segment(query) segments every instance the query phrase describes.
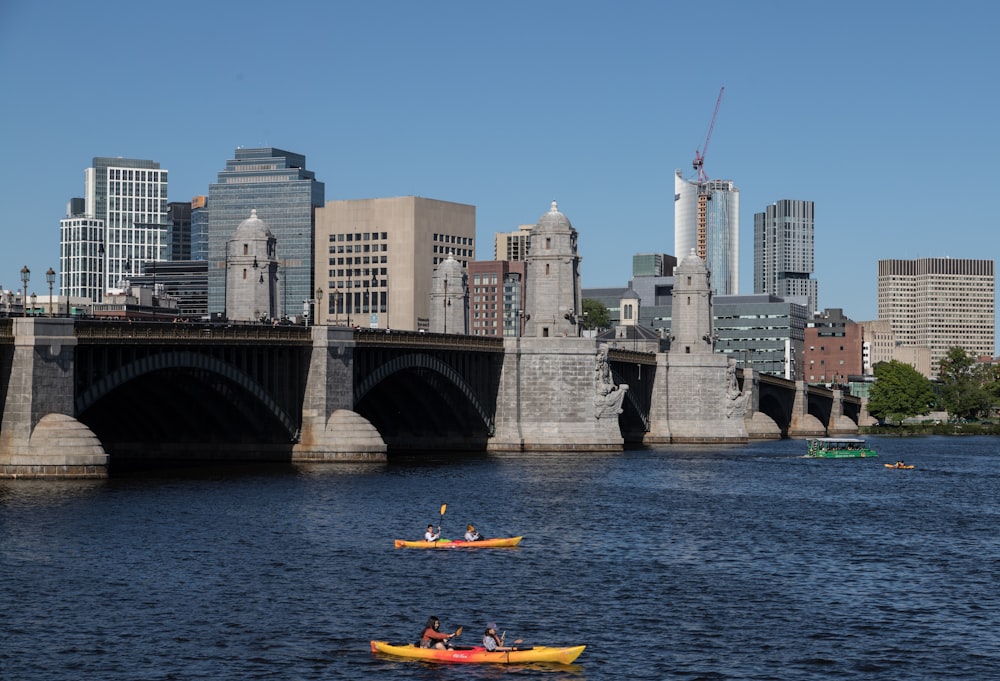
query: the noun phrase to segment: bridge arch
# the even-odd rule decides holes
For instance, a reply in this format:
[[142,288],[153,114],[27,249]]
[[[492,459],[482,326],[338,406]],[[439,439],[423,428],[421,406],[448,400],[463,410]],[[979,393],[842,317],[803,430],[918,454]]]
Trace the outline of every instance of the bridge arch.
[[444,378],[460,392],[478,416],[491,437],[494,433],[494,414],[485,407],[470,384],[450,365],[435,356],[417,353],[409,353],[393,357],[387,362],[380,365],[360,383],[354,389],[354,403],[358,404],[378,385],[394,374],[411,369],[422,369],[432,371]]
[[219,375],[243,390],[245,394],[251,396],[286,429],[290,437],[298,431],[297,421],[283,409],[256,380],[246,373],[226,362],[212,356],[189,351],[175,350],[137,358],[117,368],[89,385],[76,398],[74,407],[77,415],[82,414],[116,389],[142,376],[167,369],[194,369]]

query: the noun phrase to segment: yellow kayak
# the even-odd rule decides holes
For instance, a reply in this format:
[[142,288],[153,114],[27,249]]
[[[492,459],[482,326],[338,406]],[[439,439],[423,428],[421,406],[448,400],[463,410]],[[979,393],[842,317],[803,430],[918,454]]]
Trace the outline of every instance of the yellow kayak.
[[887,463],[883,465],[887,468],[894,469],[906,470],[913,469],[915,465],[905,465],[889,464]]
[[395,548],[447,549],[452,548],[486,548],[513,547],[518,545],[523,537],[518,535],[517,537],[482,539],[476,541],[454,540],[444,539],[432,542],[423,540],[411,541],[398,539],[394,541]]
[[405,658],[438,662],[461,663],[512,664],[536,662],[544,662],[570,664],[583,652],[586,646],[557,647],[537,646],[508,651],[495,651],[491,652],[480,646],[466,648],[448,649],[421,648],[412,644],[394,645],[384,641],[371,640],[370,644],[372,653],[380,653]]

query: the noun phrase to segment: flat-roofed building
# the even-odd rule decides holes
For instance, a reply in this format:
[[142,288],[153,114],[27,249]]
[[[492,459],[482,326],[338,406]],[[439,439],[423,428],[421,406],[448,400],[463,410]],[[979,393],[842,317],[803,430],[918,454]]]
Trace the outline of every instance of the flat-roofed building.
[[430,302],[433,276],[436,268],[451,255],[466,269],[475,255],[476,206],[412,196],[402,197],[329,201],[316,210],[316,244],[314,261],[318,307],[317,323],[408,330],[430,330]]
[[951,348],[960,347],[973,356],[993,356],[995,348],[994,264],[991,260],[938,258],[923,258],[914,260],[878,260],[878,319],[890,322],[898,345],[923,347],[930,349],[931,377],[936,377],[940,362]]

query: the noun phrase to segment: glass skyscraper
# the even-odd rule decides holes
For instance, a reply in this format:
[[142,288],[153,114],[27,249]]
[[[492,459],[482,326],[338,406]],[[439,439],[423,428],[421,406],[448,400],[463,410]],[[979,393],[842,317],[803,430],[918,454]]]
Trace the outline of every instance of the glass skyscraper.
[[314,210],[324,204],[325,185],[315,179],[314,173],[305,169],[305,156],[274,148],[236,148],[234,157],[218,175],[218,181],[210,185],[208,199],[208,259],[209,313],[224,314],[226,297],[227,246],[236,228],[256,210],[259,218],[267,223],[276,239],[276,250],[278,262],[278,314],[283,317],[301,314],[304,302],[313,299],[312,259],[314,235]]
[[766,293],[783,298],[796,297],[812,313],[818,311],[818,283],[809,277],[814,270],[815,251],[814,242],[814,202],[801,200],[780,200],[766,207],[765,212],[754,214],[754,294]]
[[122,286],[132,275],[140,272],[144,262],[167,260],[168,221],[167,216],[167,197],[168,173],[156,161],[105,157],[94,157],[91,168],[85,169],[85,198],[71,200],[66,219],[61,221],[60,294],[72,297],[83,297],[100,302],[108,289]]
[[675,257],[680,261],[693,251],[706,262],[710,275],[710,282],[713,293],[717,295],[734,295],[738,293],[739,266],[739,191],[731,180],[709,180],[705,182],[687,181],[678,170],[675,176],[674,217]]

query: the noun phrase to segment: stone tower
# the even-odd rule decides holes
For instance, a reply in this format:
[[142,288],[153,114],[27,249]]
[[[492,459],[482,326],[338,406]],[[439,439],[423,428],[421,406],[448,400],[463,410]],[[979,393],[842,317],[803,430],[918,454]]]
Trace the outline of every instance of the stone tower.
[[577,251],[577,233],[564,214],[558,210],[557,203],[553,201],[550,210],[542,216],[530,233],[528,251],[526,258],[525,293],[525,309],[527,313],[524,333],[525,337],[576,337],[580,335],[579,317],[582,313],[582,298],[580,278],[580,257]]
[[671,337],[670,354],[714,354],[715,338],[713,328],[712,294],[710,284],[710,274],[704,260],[697,256],[692,249],[689,255],[682,260],[674,269],[674,284],[671,313]]
[[226,260],[226,319],[233,321],[263,321],[275,318],[277,309],[277,273],[276,240],[266,222],[259,219],[254,208],[249,218],[241,222],[227,243]]
[[468,334],[467,326],[468,277],[461,263],[455,259],[453,253],[449,253],[448,258],[441,263],[435,271],[432,279],[429,324],[430,331],[434,333]]

